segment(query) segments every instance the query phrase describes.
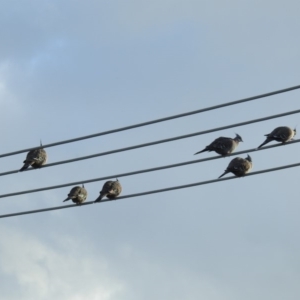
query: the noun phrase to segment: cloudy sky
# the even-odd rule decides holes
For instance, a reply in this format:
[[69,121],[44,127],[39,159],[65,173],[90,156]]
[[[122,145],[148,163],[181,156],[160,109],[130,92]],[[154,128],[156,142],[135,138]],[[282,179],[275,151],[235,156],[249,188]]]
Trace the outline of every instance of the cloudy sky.
[[[138,0],[86,0],[30,0],[18,1],[0,0],[0,94],[1,154],[39,145],[40,140],[46,144],[190,111],[300,84],[299,0],[276,1]],[[0,286],[3,299],[138,300],[182,300],[299,299],[300,262],[298,168],[153,195],[11,218],[0,219]],[[278,126],[300,126],[300,115],[295,115],[159,145],[34,171],[2,176],[2,194],[94,178],[213,156],[211,152],[192,156],[218,137],[240,134],[244,140],[238,150],[254,148],[264,141],[264,135]],[[299,109],[300,90],[180,119],[47,149],[49,163],[195,132]],[[218,178],[232,158],[221,159],[162,171],[120,178],[124,195]],[[62,205],[71,187],[1,199],[1,214]],[[255,171],[299,162],[299,143],[251,153]],[[1,158],[1,172],[20,169],[26,154]],[[104,182],[87,183],[88,200],[96,199]]]

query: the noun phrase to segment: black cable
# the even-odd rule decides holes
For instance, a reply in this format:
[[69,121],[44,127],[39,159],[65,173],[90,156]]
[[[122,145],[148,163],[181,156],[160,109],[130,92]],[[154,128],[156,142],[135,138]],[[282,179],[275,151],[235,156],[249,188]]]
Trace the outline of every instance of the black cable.
[[[107,131],[102,132],[90,135],[88,135],[76,138],[53,143],[49,144],[43,145],[43,149],[44,148],[52,147],[60,145],[79,141],[96,137],[110,134],[122,131],[128,130],[153,124],[170,120],[183,117],[208,111],[218,109],[224,107],[238,104],[270,96],[295,90],[300,88],[300,84],[292,87],[271,92],[263,94],[234,101],[197,110],[185,113],[175,115],[146,122],[136,124]],[[17,151],[11,152],[4,154],[0,154],[0,158],[14,155],[29,151],[37,148],[36,146],[31,148],[24,149]]]
[[[190,134],[175,137],[156,141],[132,146],[98,153],[86,156],[76,158],[67,160],[60,161],[42,166],[41,168],[45,168],[54,166],[62,164],[70,163],[74,162],[93,158],[107,155],[136,149],[164,143],[173,141],[186,138],[192,137],[218,131],[235,127],[242,126],[259,122],[265,121],[271,119],[277,118],[293,114],[300,113],[300,109],[296,110],[279,114],[273,115],[266,117],[229,125],[198,132]],[[8,175],[20,172],[17,170],[12,170],[14,171],[9,171],[1,173],[0,172],[0,176]],[[35,170],[35,169],[30,168],[23,171],[23,172]]]
[[[19,195],[33,193],[47,190],[56,189],[76,185],[83,184],[105,180],[115,178],[119,178],[129,176],[156,171],[164,169],[172,168],[207,161],[223,158],[222,156],[214,156],[212,157],[184,162],[175,164],[167,165],[159,167],[152,168],[135,171],[107,176],[93,179],[85,180],[69,183],[58,185],[41,188],[23,191],[5,194],[0,195],[0,198],[15,196]],[[294,140],[284,144],[278,144],[267,146],[260,148],[254,148],[246,150],[233,153],[229,156],[235,156],[240,154],[249,153],[256,151],[266,150],[272,148],[293,144],[300,142],[300,139]]]
[[[187,188],[219,182],[229,180],[235,179],[238,177],[233,176],[229,177],[224,178],[205,181],[189,184],[155,190],[122,196],[121,196],[112,200],[108,199],[101,200],[99,203],[111,201],[115,200],[119,200],[141,196],[158,193]],[[0,218],[4,218],[17,216],[21,215],[37,213],[54,210],[69,208],[73,207],[77,207],[77,205],[69,205],[53,207],[42,209],[26,211],[15,213],[0,215]],[[245,177],[256,175],[264,173],[276,171],[289,168],[300,166],[300,163],[294,163],[296,164],[287,165],[263,170],[250,173],[245,175]],[[93,204],[93,201],[89,201],[80,205],[80,206]]]

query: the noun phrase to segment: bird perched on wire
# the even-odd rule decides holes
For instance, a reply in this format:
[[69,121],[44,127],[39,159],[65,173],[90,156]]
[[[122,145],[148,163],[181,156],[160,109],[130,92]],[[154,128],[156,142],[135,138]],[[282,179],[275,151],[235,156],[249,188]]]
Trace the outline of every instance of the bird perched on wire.
[[222,175],[217,178],[219,178],[223,177],[225,175],[230,172],[234,174],[235,176],[240,177],[241,177],[248,173],[252,168],[252,160],[250,156],[248,154],[247,156],[244,160],[244,158],[237,157],[232,160],[231,161],[226,169]]
[[278,142],[282,142],[283,144],[293,139],[293,138],[296,134],[296,128],[294,129],[291,128],[286,126],[276,127],[271,133],[264,135],[267,137],[266,140],[257,148],[260,148],[266,144],[274,140]]
[[117,198],[115,197],[119,196],[122,191],[122,187],[118,179],[115,181],[109,181],[105,182],[101,191],[100,192],[100,196],[93,202],[97,202],[101,201],[102,198],[106,196],[107,198],[112,199]]
[[68,195],[68,196],[63,202],[70,200],[72,200],[75,204],[79,205],[83,203],[87,198],[88,192],[87,194],[87,190],[84,188],[84,184],[83,183],[82,187],[78,186],[73,187]]
[[42,148],[42,143],[40,143],[40,147],[36,149],[30,150],[27,155],[26,158],[23,163],[24,163],[24,166],[18,171],[23,171],[27,169],[30,165],[31,166],[34,168],[39,168],[47,162],[47,155],[46,151]]
[[232,139],[233,138],[224,137],[220,137],[216,139],[202,150],[194,154],[194,155],[207,151],[214,151],[219,154],[223,156],[226,156],[230,154],[236,149],[239,144],[239,142],[243,142],[242,138],[240,135],[236,134],[236,137]]

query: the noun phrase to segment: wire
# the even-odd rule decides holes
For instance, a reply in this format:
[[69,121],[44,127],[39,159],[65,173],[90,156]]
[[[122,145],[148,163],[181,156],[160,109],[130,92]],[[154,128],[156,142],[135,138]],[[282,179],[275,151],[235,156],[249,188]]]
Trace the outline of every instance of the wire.
[[[254,96],[234,101],[201,109],[185,113],[175,115],[146,122],[136,124],[107,131],[97,133],[76,138],[48,144],[43,145],[43,148],[47,148],[69,143],[75,142],[96,137],[110,134],[122,131],[124,131],[153,124],[166,121],[172,120],[178,118],[184,117],[212,110],[218,109],[224,107],[238,104],[266,97],[295,90],[300,88],[300,84],[292,87]],[[7,153],[0,155],[0,158],[14,155],[29,151],[37,148],[38,147],[29,148]]]
[[[130,198],[152,194],[158,193],[187,188],[203,185],[220,182],[235,179],[239,177],[232,176],[230,177],[226,177],[224,178],[205,181],[189,184],[154,190],[133,194],[123,196],[116,198],[112,200],[108,199],[101,200],[99,203]],[[42,212],[62,209],[74,207],[79,206],[74,204],[75,205],[69,205],[53,207],[42,209],[26,211],[15,213],[0,215],[0,218],[4,218],[11,217],[28,214],[38,213]],[[244,177],[252,176],[264,173],[276,171],[294,167],[300,166],[300,163],[294,163],[296,164],[287,165],[263,170],[250,173],[245,175]],[[94,204],[94,201],[90,201],[80,205],[80,206]]]
[[[15,196],[19,195],[33,193],[48,190],[61,188],[74,185],[83,184],[100,181],[113,178],[119,178],[129,176],[156,171],[164,169],[167,169],[197,163],[223,158],[222,156],[216,156],[197,160],[187,161],[185,162],[158,167],[146,169],[130,172],[113,175],[92,179],[79,181],[75,182],[58,185],[41,188],[23,191],[5,194],[0,195],[0,198]],[[266,146],[262,148],[254,148],[246,150],[233,153],[229,156],[235,156],[240,154],[249,153],[256,151],[266,150],[272,148],[283,146],[300,142],[300,139],[292,141],[285,144],[277,144],[269,146]]]
[[[273,115],[266,117],[229,125],[198,132],[166,139],[151,142],[118,149],[98,153],[86,156],[76,158],[67,160],[60,161],[41,166],[41,168],[45,168],[54,166],[62,164],[70,163],[74,162],[93,158],[107,155],[136,149],[164,143],[173,141],[205,134],[218,131],[235,127],[242,126],[255,123],[260,122],[267,120],[281,117],[293,114],[300,113],[300,109],[280,114]],[[0,172],[0,176],[10,175],[19,172],[19,170],[12,170],[14,171],[9,171],[1,173]],[[36,169],[30,168],[23,171],[23,172],[35,170]]]

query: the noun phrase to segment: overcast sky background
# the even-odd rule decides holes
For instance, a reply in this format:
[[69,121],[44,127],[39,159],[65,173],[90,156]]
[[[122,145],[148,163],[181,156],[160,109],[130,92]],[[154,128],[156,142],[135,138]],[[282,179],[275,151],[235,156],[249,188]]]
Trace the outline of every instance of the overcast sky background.
[[[44,1],[31,0],[15,1],[2,0],[0,14],[0,99],[1,149],[0,154],[39,145],[40,139],[46,144],[190,111],[300,84],[299,1],[218,1],[187,0]],[[2,299],[139,300],[189,300],[204,299],[209,300],[300,299],[299,183],[299,167],[287,170],[170,192],[0,220],[0,284]],[[194,155],[219,136],[234,137],[236,132],[244,138],[238,150],[254,148],[264,141],[264,135],[278,126],[300,126],[300,115],[295,115],[173,142],[59,166],[1,177],[1,194],[111,175],[213,156],[214,152]],[[197,115],[48,149],[49,163],[199,131],[298,109],[300,90],[291,92]],[[232,158],[222,159],[156,172],[120,178],[123,189],[123,195],[213,179],[221,175]],[[62,205],[71,187],[1,199],[1,214]],[[269,150],[250,153],[254,163],[253,171],[299,162],[299,143]],[[1,172],[20,169],[26,153],[1,159]],[[86,184],[89,201],[97,198],[104,182]]]

